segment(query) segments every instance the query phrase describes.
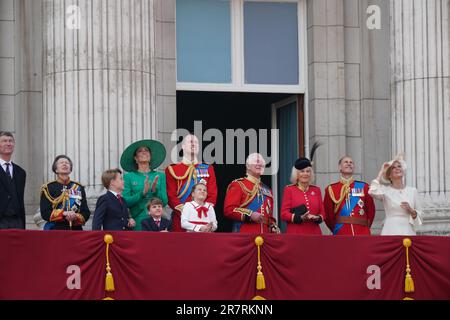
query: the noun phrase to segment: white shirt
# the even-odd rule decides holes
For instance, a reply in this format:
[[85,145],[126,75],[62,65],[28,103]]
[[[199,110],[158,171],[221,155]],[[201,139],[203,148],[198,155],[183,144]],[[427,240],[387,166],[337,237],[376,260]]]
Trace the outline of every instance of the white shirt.
[[212,222],[213,226],[212,231],[215,231],[217,228],[217,221],[213,205],[207,202],[202,206],[208,208],[207,214],[206,218],[203,213],[199,219],[197,210],[200,206],[196,201],[192,201],[190,202],[186,202],[183,208],[181,218],[181,227],[189,232],[200,232],[200,227],[205,224],[196,224],[196,222],[204,223],[208,223]]
[[109,189],[107,190],[112,193],[115,197],[118,197],[119,193],[116,192]]
[[[5,172],[6,174],[6,165],[7,161],[4,160],[0,158],[0,164],[2,168]],[[13,177],[13,165],[11,161],[8,162],[11,165],[9,165],[9,169],[11,177]]]
[[160,227],[161,221],[161,217],[159,218],[157,218],[150,216],[151,220],[152,218],[153,220],[158,227]]
[[[422,224],[422,209],[420,199],[416,188],[407,186],[403,189],[396,189],[389,185],[387,186],[383,185],[377,180],[372,180],[369,190],[369,194],[375,198],[383,202],[386,216],[381,234],[382,235],[416,235],[416,228]],[[413,219],[411,215],[405,210],[400,207],[400,206],[403,201],[409,203],[410,207],[416,211],[417,215],[416,219]]]

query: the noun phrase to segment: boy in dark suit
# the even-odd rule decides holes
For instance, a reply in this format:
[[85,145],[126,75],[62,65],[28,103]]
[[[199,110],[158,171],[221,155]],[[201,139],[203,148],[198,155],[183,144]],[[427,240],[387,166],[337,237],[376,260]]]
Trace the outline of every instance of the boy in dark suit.
[[152,198],[147,205],[148,213],[150,217],[142,220],[141,224],[143,229],[141,230],[146,231],[167,232],[172,230],[172,225],[171,221],[163,217],[162,218],[163,208],[163,202],[158,198]]
[[119,169],[106,170],[102,175],[102,180],[103,186],[107,189],[107,193],[98,198],[94,215],[92,230],[104,230],[132,230],[135,225],[135,221],[130,216],[130,214],[126,204],[121,195],[124,188],[124,181],[122,175],[122,171]]

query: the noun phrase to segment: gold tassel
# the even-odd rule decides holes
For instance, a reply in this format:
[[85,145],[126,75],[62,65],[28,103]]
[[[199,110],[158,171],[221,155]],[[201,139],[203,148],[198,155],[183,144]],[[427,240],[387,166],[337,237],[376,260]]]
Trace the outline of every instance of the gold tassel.
[[113,277],[111,273],[109,272],[110,270],[110,268],[106,276],[105,283],[105,291],[113,291],[115,290]]
[[410,293],[414,292],[414,283],[412,278],[411,275],[406,275],[405,282],[405,291],[406,293]]
[[264,290],[266,288],[264,275],[263,274],[260,270],[261,270],[259,265],[258,270],[257,278],[257,282],[256,286],[257,290]]
[[257,245],[258,253],[258,264],[257,268],[258,272],[257,271],[256,288],[258,290],[265,290],[266,288],[265,279],[263,274],[261,270],[262,270],[260,255],[260,247],[263,245],[264,241],[262,237],[260,236],[259,236],[255,238],[255,244]]
[[115,291],[114,282],[109,261],[109,245],[113,243],[113,239],[112,235],[108,234],[104,236],[104,241],[107,245],[106,250],[106,261],[107,259],[106,268],[106,273],[107,271],[105,282],[105,291],[112,292],[110,291]]
[[405,238],[404,240],[403,238],[403,245],[406,249],[406,267],[405,286],[405,293],[410,293],[414,292],[414,284],[413,279],[411,275],[411,270],[409,260],[409,247],[411,247],[412,243],[412,242],[409,238]]

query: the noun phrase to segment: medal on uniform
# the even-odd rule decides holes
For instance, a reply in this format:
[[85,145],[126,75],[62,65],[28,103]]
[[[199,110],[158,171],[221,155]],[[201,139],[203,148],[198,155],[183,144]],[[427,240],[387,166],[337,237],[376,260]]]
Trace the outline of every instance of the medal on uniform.
[[364,195],[364,190],[359,188],[352,188],[352,196],[359,197],[365,196]]
[[359,211],[359,215],[362,215],[360,216],[364,215],[364,209],[360,209]]
[[358,204],[358,206],[362,208],[364,205],[364,201],[361,199],[359,199]]
[[314,196],[315,194],[314,190],[313,192],[312,190],[311,195]]
[[196,168],[197,176],[201,178],[205,178],[210,176],[209,175],[208,169],[202,168]]

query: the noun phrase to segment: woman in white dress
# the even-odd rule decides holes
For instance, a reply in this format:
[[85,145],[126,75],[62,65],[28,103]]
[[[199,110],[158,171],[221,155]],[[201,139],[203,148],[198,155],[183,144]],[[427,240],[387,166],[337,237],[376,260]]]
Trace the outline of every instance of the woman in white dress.
[[401,156],[397,156],[394,160],[384,163],[376,179],[372,181],[369,190],[369,194],[378,200],[383,201],[386,217],[381,233],[381,235],[416,235],[416,228],[422,224],[422,210],[418,193],[416,188],[405,185],[404,178],[405,180],[406,164]]

